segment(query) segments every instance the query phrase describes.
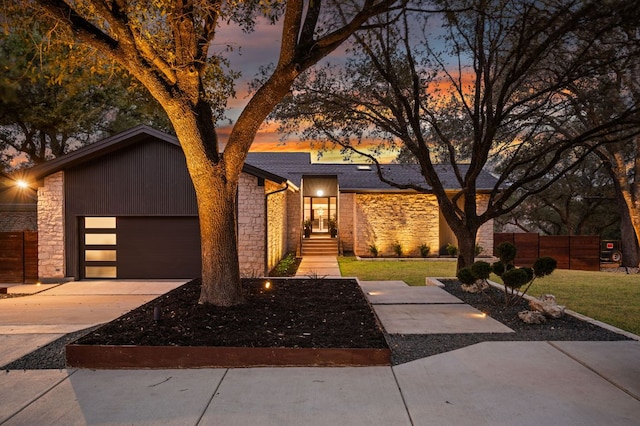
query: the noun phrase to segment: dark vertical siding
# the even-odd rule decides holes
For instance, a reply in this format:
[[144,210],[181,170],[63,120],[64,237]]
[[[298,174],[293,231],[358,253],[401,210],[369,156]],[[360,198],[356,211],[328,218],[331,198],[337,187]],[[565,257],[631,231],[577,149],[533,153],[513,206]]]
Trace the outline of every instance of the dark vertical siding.
[[148,138],[129,147],[104,156],[98,160],[65,171],[65,187],[67,276],[79,277],[78,221],[81,216],[197,216],[197,206],[195,192],[187,170],[184,155],[179,147],[170,143],[152,138]]

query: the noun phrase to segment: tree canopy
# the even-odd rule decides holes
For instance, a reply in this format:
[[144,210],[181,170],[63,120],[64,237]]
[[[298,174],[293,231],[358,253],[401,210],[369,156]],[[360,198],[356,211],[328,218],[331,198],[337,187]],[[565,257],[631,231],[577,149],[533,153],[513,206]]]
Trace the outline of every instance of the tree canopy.
[[[567,95],[575,85],[587,84],[590,78],[607,73],[612,65],[619,64],[630,55],[638,55],[637,47],[629,47],[625,40],[608,38],[622,26],[638,26],[638,12],[633,1],[590,1],[552,0],[538,1],[434,0],[419,2],[390,27],[370,31],[358,37],[346,68],[329,67],[306,75],[295,88],[294,97],[277,111],[276,117],[283,120],[283,130],[293,132],[303,125],[302,135],[310,139],[323,140],[366,155],[375,163],[377,157],[362,148],[376,140],[376,148],[395,149],[404,147],[420,166],[425,185],[396,181],[378,168],[380,178],[391,185],[436,194],[443,215],[456,235],[460,246],[458,267],[473,262],[476,234],[481,225],[514,209],[528,197],[543,192],[600,145],[639,132],[638,105],[632,101],[600,122],[582,126],[570,107],[574,99]],[[497,184],[481,202],[476,188],[479,174],[486,167],[497,174]],[[449,164],[456,177],[461,190],[447,193],[434,166],[439,163]],[[606,41],[612,43],[606,53],[592,46]],[[617,43],[626,46],[624,50],[613,48]]]
[[4,18],[11,27],[11,31],[0,34],[0,66],[3,70],[0,86],[0,147],[13,165],[36,164],[64,154],[74,148],[141,123],[149,124],[166,131],[170,131],[170,125],[164,113],[157,103],[115,64],[102,58],[92,49],[51,39],[47,33],[47,26],[32,19],[26,20],[5,13]]
[[[253,0],[247,1],[198,0],[141,0],[137,2],[89,0],[78,2],[67,0],[35,0],[37,4],[62,28],[69,29],[78,42],[92,47],[127,71],[146,88],[167,113],[185,154],[188,169],[195,188],[198,206],[202,247],[202,290],[200,302],[227,306],[242,302],[236,228],[236,198],[239,179],[247,154],[260,125],[280,100],[288,95],[292,84],[298,76],[333,51],[356,32],[368,28],[371,18],[384,13],[391,13],[405,2],[398,0],[302,1]],[[281,26],[278,56],[270,74],[252,95],[234,124],[224,150],[219,145],[216,130],[217,119],[233,90],[223,51],[214,42],[222,22],[237,25],[247,31],[256,29],[255,22],[260,15]]]

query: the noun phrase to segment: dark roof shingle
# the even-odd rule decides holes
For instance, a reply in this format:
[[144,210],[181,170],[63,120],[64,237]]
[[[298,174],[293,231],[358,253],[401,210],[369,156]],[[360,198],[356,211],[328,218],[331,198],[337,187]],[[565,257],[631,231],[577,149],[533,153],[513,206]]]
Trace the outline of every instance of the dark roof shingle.
[[[384,183],[379,179],[374,165],[343,163],[332,164],[328,163],[311,163],[310,153],[267,152],[269,153],[252,152],[248,154],[247,163],[287,179],[299,187],[303,176],[337,176],[341,191],[353,192],[358,191],[400,191],[395,187]],[[385,164],[381,167],[386,178],[398,184],[413,184],[430,191],[430,186],[426,184],[424,177],[420,174],[420,166],[413,164]],[[446,190],[455,190],[460,188],[451,165],[436,165],[439,175]],[[483,171],[478,178],[477,187],[478,191],[491,191],[498,180],[489,173]],[[466,170],[466,165],[459,166],[463,175]]]

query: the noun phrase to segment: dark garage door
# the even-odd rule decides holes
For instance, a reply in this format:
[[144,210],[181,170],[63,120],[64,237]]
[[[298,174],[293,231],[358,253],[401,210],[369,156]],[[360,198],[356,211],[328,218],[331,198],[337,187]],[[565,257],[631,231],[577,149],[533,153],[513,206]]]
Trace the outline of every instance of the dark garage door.
[[192,217],[119,217],[117,227],[117,272],[118,278],[194,278],[201,276],[201,258],[199,228],[198,218]]
[[83,255],[83,278],[157,279],[170,278],[195,278],[201,275],[199,224],[197,217],[87,217],[83,222],[81,242]]

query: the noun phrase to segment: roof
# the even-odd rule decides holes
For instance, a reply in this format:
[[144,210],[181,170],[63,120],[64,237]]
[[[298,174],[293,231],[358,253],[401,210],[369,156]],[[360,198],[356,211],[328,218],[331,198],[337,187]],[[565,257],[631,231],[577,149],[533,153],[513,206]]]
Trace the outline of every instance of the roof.
[[[165,142],[180,147],[180,143],[176,137],[160,131],[145,125],[140,125],[130,129],[94,143],[80,148],[63,156],[54,159],[42,164],[35,166],[28,171],[29,180],[37,180],[56,172],[80,165],[96,159],[108,154],[125,148],[139,142],[151,139]],[[250,164],[245,164],[243,171],[254,176],[270,180],[279,183],[284,183],[286,179]]]
[[[269,171],[285,178],[299,187],[304,176],[337,176],[341,192],[370,192],[381,191],[396,192],[401,190],[396,187],[382,182],[379,178],[374,165],[350,163],[312,163],[310,153],[266,152],[262,153],[252,152],[248,154],[247,163]],[[381,166],[384,176],[398,184],[414,184],[427,190],[431,189],[420,172],[419,164],[385,164]],[[441,164],[435,166],[445,189],[450,190],[461,189],[451,165]],[[497,179],[488,172],[482,171],[477,180],[477,191],[491,191],[495,186]],[[465,173],[468,165],[460,165],[461,172]]]
[[[291,152],[249,152],[243,172],[278,183],[290,182],[299,187],[304,176],[337,176],[341,192],[397,192],[401,190],[380,180],[373,165],[349,163],[311,163],[311,153]],[[144,125],[140,125],[113,136],[80,148],[75,151],[32,168],[28,171],[30,180],[37,180],[53,173],[83,164],[142,141],[153,139],[180,146],[178,138]],[[412,164],[387,164],[381,165],[384,175],[398,184],[415,184],[429,192],[430,188],[425,182],[418,165]],[[451,165],[435,165],[446,190],[456,190],[460,188]],[[498,180],[490,174],[483,171],[478,178],[477,185],[478,191],[491,191]],[[467,166],[461,164],[462,174]]]

